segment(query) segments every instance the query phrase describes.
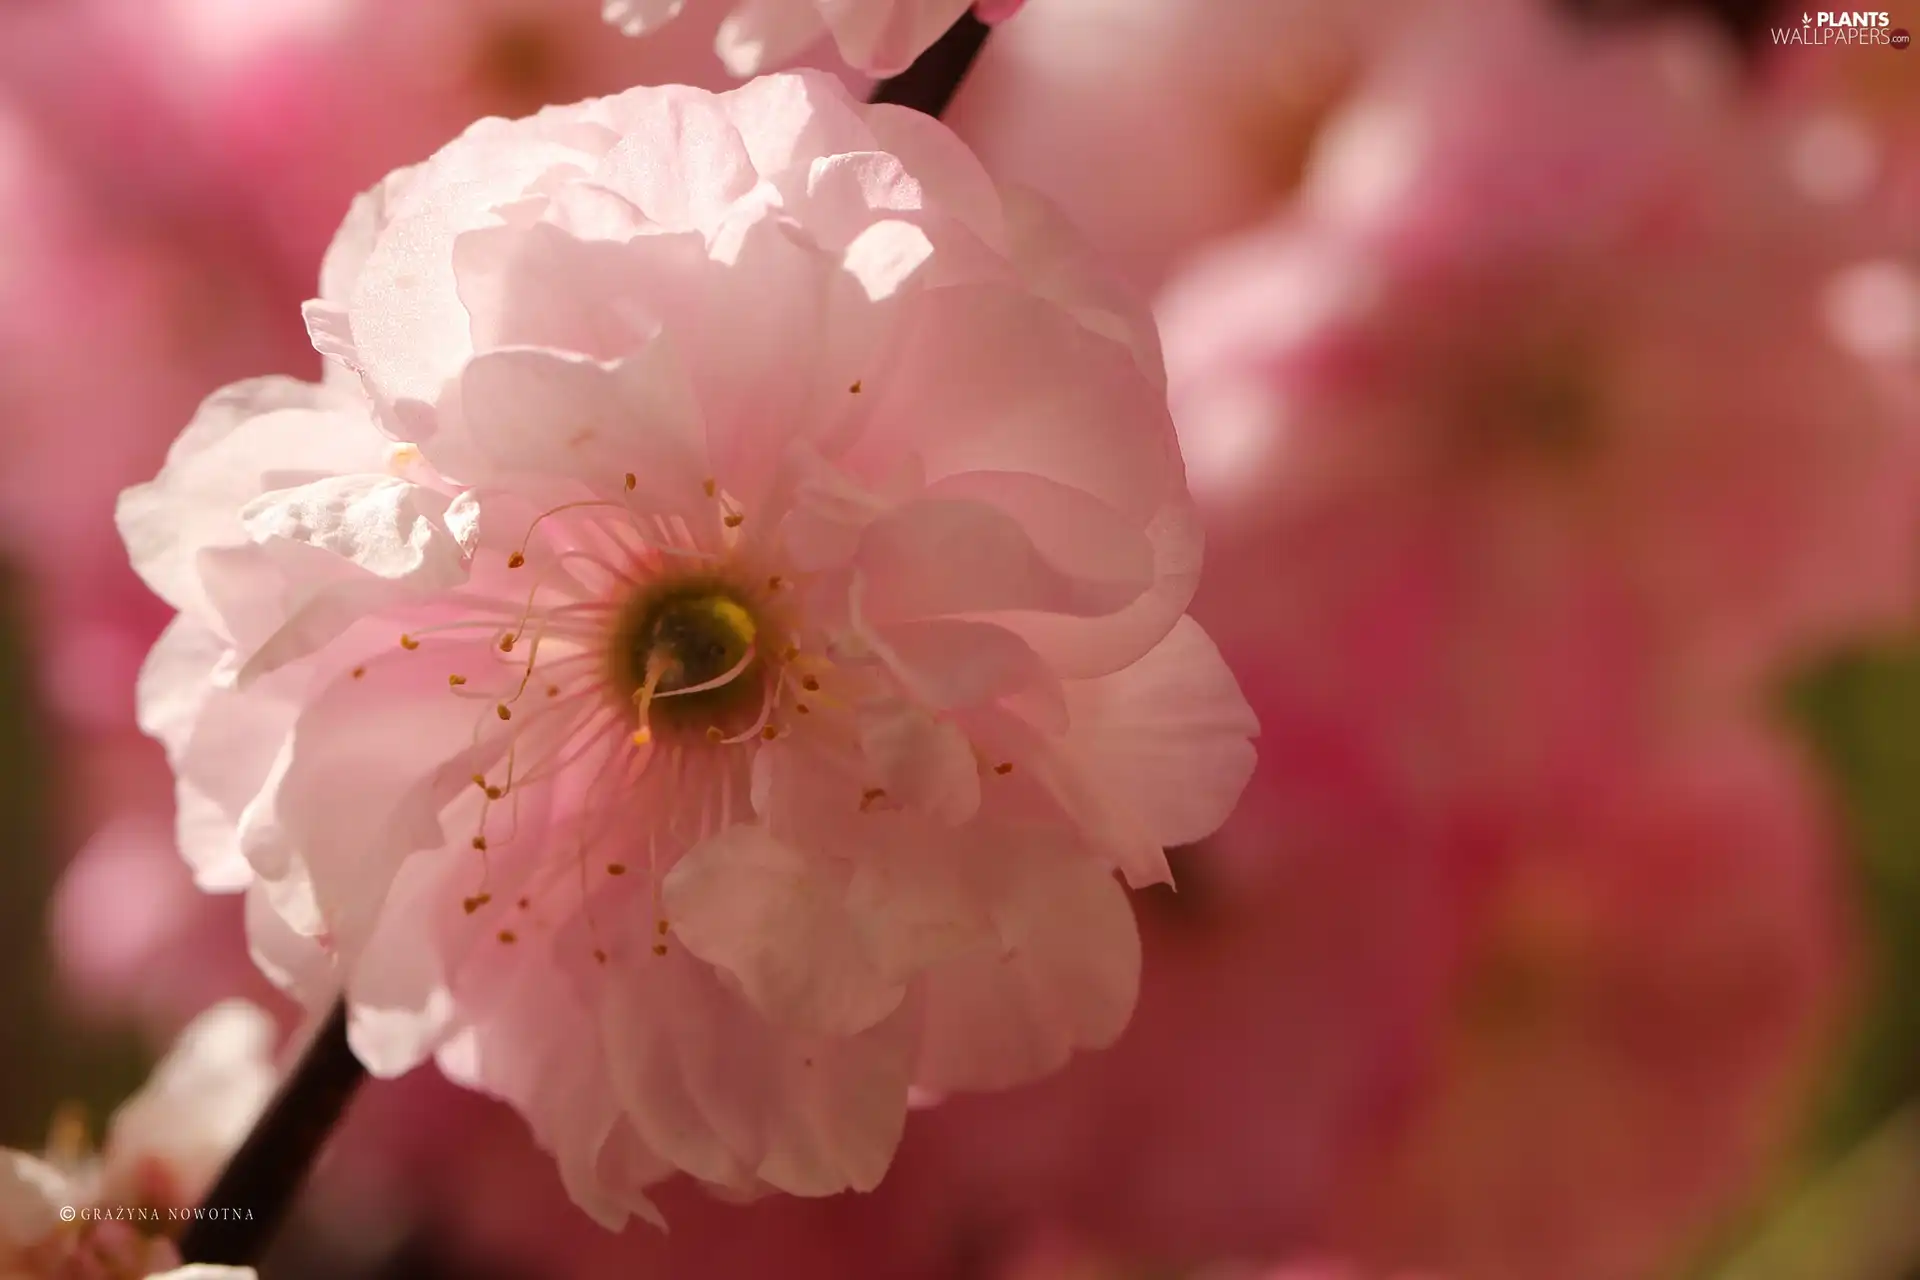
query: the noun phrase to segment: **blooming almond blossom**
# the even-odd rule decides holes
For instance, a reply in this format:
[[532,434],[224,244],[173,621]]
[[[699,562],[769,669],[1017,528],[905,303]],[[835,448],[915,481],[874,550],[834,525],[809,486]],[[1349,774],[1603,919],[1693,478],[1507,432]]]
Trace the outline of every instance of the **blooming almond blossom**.
[[1122,887],[1168,879],[1162,847],[1198,839],[1224,820],[1252,768],[1254,720],[1210,641],[1182,612],[1197,580],[1199,545],[1149,323],[1033,198],[999,191],[944,127],[912,111],[856,104],[834,80],[806,74],[762,79],[728,94],[652,87],[511,122],[490,119],[357,202],[330,254],[307,323],[333,367],[322,385],[263,379],[208,400],[155,481],[123,497],[120,524],[141,574],[179,613],[142,675],[141,712],[178,772],[181,846],[206,889],[246,889],[255,958],[282,984],[313,1000],[344,991],[355,1052],[381,1075],[424,1061],[521,1109],[582,1205],[608,1225],[652,1212],[643,1188],[676,1169],[742,1192],[824,1193],[876,1185],[901,1133],[909,1090],[998,1089],[1045,1073],[1124,1029],[1138,984],[1139,942]]
[[[743,78],[791,61],[825,35],[831,34],[841,56],[854,68],[875,76],[898,75],[970,9],[983,21],[996,23],[1012,16],[1025,0],[841,0],[741,0],[722,22],[715,38],[714,50],[730,71]],[[605,19],[630,36],[649,34],[681,13],[687,0],[604,0],[602,11]]]
[[[179,1263],[169,1237],[181,1226],[180,1214],[198,1200],[263,1109],[278,1079],[270,1058],[275,1033],[270,1017],[252,1005],[235,1000],[210,1008],[190,1025],[144,1086],[110,1118],[102,1150],[87,1152],[83,1125],[76,1121],[60,1122],[44,1155],[0,1149],[0,1276],[10,1280],[93,1280],[97,1277],[145,1276]],[[214,1268],[188,1268],[177,1277],[249,1276],[253,1273]]]

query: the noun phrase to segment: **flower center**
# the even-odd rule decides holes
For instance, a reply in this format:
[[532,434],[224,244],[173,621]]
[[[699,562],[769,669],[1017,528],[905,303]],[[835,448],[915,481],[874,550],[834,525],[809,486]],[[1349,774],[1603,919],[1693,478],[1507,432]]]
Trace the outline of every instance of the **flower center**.
[[765,694],[756,643],[762,630],[754,614],[725,583],[697,581],[640,593],[627,608],[616,630],[612,655],[616,687],[635,703],[642,727],[674,729],[715,728],[727,734],[759,716]]

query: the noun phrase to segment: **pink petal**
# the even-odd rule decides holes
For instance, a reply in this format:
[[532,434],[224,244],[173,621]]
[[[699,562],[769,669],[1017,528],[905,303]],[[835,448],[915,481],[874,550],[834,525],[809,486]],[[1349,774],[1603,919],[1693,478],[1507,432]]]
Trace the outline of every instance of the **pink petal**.
[[915,1071],[915,1085],[935,1091],[1007,1088],[1060,1068],[1076,1048],[1101,1048],[1116,1039],[1130,1019],[1139,984],[1140,944],[1132,913],[1123,890],[1103,866],[1067,853],[1002,845],[984,859],[979,874],[992,880],[999,939],[940,965],[926,977],[923,1037]]

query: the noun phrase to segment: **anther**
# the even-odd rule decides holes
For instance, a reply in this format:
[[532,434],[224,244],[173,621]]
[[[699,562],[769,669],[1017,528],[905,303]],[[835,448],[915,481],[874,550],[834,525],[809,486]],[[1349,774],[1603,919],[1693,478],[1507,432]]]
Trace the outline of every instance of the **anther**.
[[464,899],[462,904],[464,912],[470,915],[475,913],[481,908],[489,904],[492,900],[490,894],[482,893]]
[[763,727],[760,734],[761,738],[766,741],[772,741],[776,739],[780,736],[780,731],[777,726],[770,724]]
[[815,692],[819,690],[820,686],[820,682],[816,676],[808,675],[802,678],[801,682],[802,688],[809,692]]
[[512,653],[516,642],[515,634],[509,633],[502,636],[498,644],[499,650],[504,653]]
[[886,798],[886,790],[879,788],[871,788],[863,791],[860,808],[863,812],[869,810],[877,803]]
[[516,551],[508,557],[507,566],[510,569],[517,569],[523,566],[526,562],[524,554],[520,551]]
[[485,836],[476,835],[472,838],[471,845],[474,850],[484,852],[488,850],[488,842]]
[[1004,776],[1012,773],[1015,765],[1011,762],[1004,762],[994,766],[994,772],[999,775]]
[[633,492],[637,487],[637,477],[635,473],[631,472],[624,473],[624,487],[627,492]]
[[670,929],[670,924],[666,919],[662,918],[657,920],[656,925],[656,932],[663,937],[667,935]]
[[608,874],[616,877],[626,874],[627,868],[625,864],[619,863],[610,863],[607,867]]
[[516,904],[519,909],[524,910],[530,909],[531,905],[531,897],[523,896],[518,899]]
[[713,478],[705,478],[702,483],[702,487],[704,492],[707,497],[711,498],[715,496],[717,492],[717,481]]
[[863,387],[863,382],[860,380],[855,380],[849,387],[849,392],[856,395],[861,394]]
[[604,965],[609,961],[608,953],[603,949],[596,948],[592,953],[594,958],[597,963]]
[[484,789],[486,797],[490,800],[498,800],[502,798],[505,793],[502,787],[494,785],[487,785]]
[[449,674],[448,681],[450,687],[457,687],[464,686],[467,682],[467,676],[456,674]]
[[356,666],[351,673],[351,677],[356,680],[364,679],[367,668],[363,666]]
[[499,942],[510,945],[517,941],[517,936],[512,930],[501,930],[497,936]]
[[509,707],[503,703],[496,706],[496,713],[499,719],[503,721],[509,721],[513,717]]
[[806,715],[810,714],[810,708],[807,704],[801,703],[795,703],[795,709],[796,713],[802,715]]
[[647,727],[643,726],[631,735],[632,746],[643,747],[649,744],[651,740],[651,730]]
[[660,957],[664,957],[668,951],[666,944],[662,943],[656,943],[652,949],[653,954]]
[[546,690],[546,696],[550,699],[558,698],[561,693],[561,688],[557,685],[549,685]]
[[768,589],[775,591],[781,590],[784,585],[784,578],[779,575],[772,575],[768,581]]
[[796,644],[790,643],[782,650],[782,660],[790,662],[799,656],[800,650]]
[[399,642],[402,648],[409,651],[413,651],[419,649],[420,645],[419,641],[408,634],[403,633],[400,638]]
[[713,743],[719,743],[723,741],[725,736],[722,730],[717,726],[709,726],[706,732],[707,739]]
[[723,516],[723,524],[728,528],[738,528],[744,521],[744,515],[740,513],[731,513]]

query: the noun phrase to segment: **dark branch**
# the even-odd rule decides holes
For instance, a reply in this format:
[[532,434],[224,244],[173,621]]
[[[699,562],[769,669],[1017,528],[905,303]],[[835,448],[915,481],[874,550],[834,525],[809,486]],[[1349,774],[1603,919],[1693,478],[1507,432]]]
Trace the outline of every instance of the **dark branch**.
[[989,28],[968,11],[932,46],[925,51],[905,72],[877,84],[869,100],[874,103],[887,103],[905,106],[937,118],[944,113],[986,41]]
[[347,1043],[345,1006],[337,1005],[202,1203],[207,1213],[190,1224],[179,1245],[186,1262],[237,1266],[255,1264],[289,1216],[316,1158],[367,1074]]

